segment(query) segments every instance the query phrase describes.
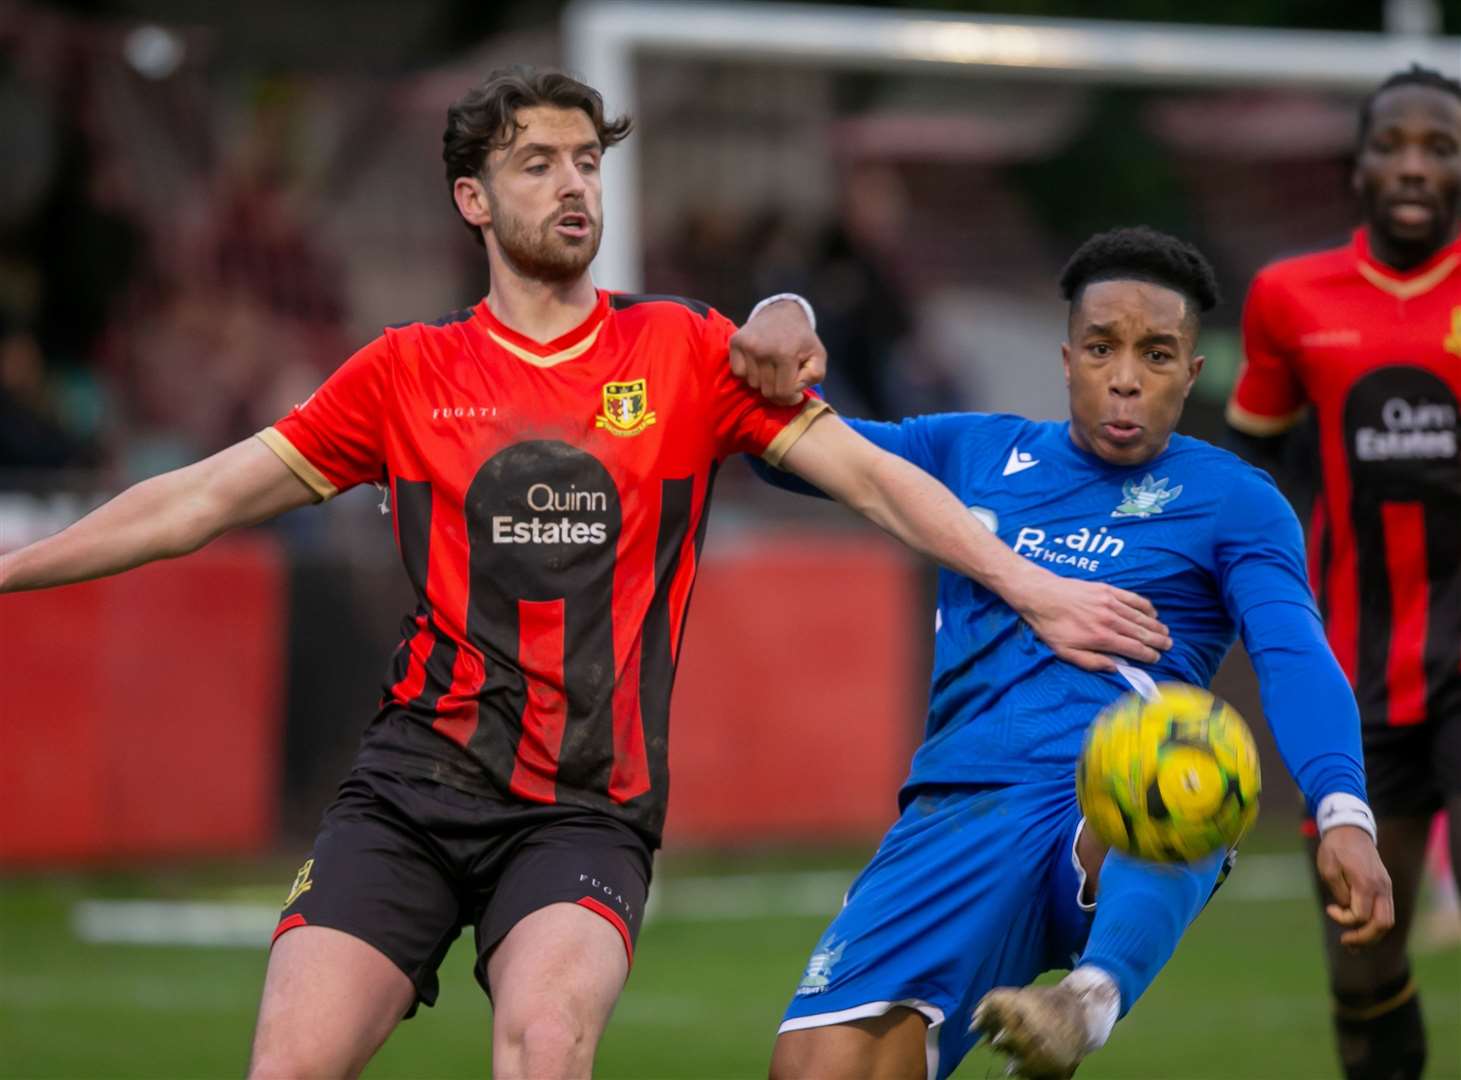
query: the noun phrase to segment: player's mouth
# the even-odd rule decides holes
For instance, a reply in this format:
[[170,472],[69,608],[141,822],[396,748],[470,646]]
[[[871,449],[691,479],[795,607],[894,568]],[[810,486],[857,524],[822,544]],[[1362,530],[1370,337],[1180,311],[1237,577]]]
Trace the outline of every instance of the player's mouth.
[[591,230],[589,217],[584,213],[570,212],[559,217],[554,226],[555,231],[564,236],[576,239],[581,239],[589,236]]
[[1424,229],[1432,226],[1438,215],[1438,209],[1432,202],[1419,199],[1392,199],[1386,203],[1386,212],[1392,224],[1407,229]]
[[1108,441],[1119,446],[1130,446],[1139,440],[1144,430],[1142,426],[1130,420],[1107,420],[1101,424],[1101,430]]

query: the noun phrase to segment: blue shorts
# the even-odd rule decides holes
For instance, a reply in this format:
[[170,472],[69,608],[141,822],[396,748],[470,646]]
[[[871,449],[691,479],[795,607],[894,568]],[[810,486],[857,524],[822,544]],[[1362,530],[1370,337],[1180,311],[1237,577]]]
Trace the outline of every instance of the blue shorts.
[[947,1077],[978,1040],[969,1030],[975,1005],[996,986],[1024,986],[1046,969],[1070,967],[1085,946],[1095,908],[1079,903],[1085,877],[1073,855],[1081,819],[1073,779],[1010,786],[929,788],[914,797],[850,889],[842,909],[818,943],[781,1026],[783,1032],[867,1019],[900,1005],[918,1010],[928,1021],[928,1076]]

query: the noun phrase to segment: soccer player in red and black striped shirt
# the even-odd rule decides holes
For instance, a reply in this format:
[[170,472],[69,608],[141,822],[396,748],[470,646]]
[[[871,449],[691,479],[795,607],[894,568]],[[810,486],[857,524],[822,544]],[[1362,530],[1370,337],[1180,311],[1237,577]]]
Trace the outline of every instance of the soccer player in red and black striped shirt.
[[819,363],[819,345],[795,306],[774,304],[742,332],[699,302],[597,291],[588,271],[602,229],[599,160],[629,125],[606,118],[597,92],[563,75],[520,70],[495,75],[450,108],[443,150],[456,209],[486,250],[492,287],[483,302],[441,320],[393,327],[353,356],[308,400],[261,434],[196,465],[138,484],[62,533],[0,559],[0,592],[84,580],[193,550],[230,527],[255,522],[368,481],[388,486],[398,547],[417,600],[388,673],[381,708],[289,894],[271,952],[250,1071],[255,1075],[357,1074],[400,1020],[436,994],[436,967],[464,924],[476,930],[479,980],[493,997],[494,1070],[502,1076],[586,1076],[599,1036],[627,975],[666,808],[669,696],[717,467],[731,453],[752,452],[806,478],[910,544],[1003,595],[1064,659],[1110,669],[1112,652],[1150,663],[1170,642],[1146,601],[1115,589],[1054,576],[1008,550],[933,478],[856,436],[817,399],[794,391],[778,406],[730,374],[729,349],[761,388],[788,388]]
[[1461,83],[1416,67],[1391,77],[1363,104],[1354,181],[1366,221],[1342,247],[1275,263],[1261,271],[1251,286],[1243,321],[1245,363],[1228,406],[1228,422],[1246,438],[1239,447],[1272,462],[1279,438],[1312,409],[1317,424],[1320,474],[1313,523],[1310,576],[1335,654],[1354,685],[1362,717],[1370,802],[1379,820],[1379,849],[1395,883],[1396,929],[1388,938],[1362,955],[1339,947],[1336,927],[1325,922],[1341,1059],[1349,1079],[1418,1077],[1425,1058],[1424,1030],[1406,953],[1431,815],[1444,806],[1450,819],[1453,870],[1461,874],[1461,430],[1461,209]]

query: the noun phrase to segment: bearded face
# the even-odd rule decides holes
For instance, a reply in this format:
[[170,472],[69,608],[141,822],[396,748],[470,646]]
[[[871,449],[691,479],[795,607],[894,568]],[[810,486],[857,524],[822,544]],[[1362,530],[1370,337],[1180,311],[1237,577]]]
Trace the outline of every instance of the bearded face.
[[526,278],[553,284],[568,283],[587,271],[599,248],[602,235],[602,218],[589,210],[587,198],[565,198],[546,215],[520,210],[508,199],[500,196],[490,182],[486,189],[492,220],[492,234],[503,258],[514,271]]
[[461,208],[468,221],[483,228],[484,240],[499,271],[506,270],[525,279],[556,285],[572,284],[586,273],[599,248],[602,232],[602,193],[599,169],[603,148],[591,119],[582,109],[545,106],[520,109],[515,118],[516,131],[510,144],[490,153],[482,177],[457,182],[463,186]]

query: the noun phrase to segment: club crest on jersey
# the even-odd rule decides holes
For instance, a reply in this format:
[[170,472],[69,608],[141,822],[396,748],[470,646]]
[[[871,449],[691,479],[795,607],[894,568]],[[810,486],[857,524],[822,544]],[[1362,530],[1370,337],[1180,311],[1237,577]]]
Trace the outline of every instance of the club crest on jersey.
[[282,908],[287,909],[304,893],[310,890],[313,884],[310,875],[315,859],[309,858],[299,869],[290,891]]
[[603,403],[602,412],[595,420],[595,426],[617,436],[625,437],[637,435],[656,422],[656,414],[648,410],[647,399],[646,379],[638,379],[630,381],[605,383],[602,391]]
[[796,997],[825,993],[830,982],[832,969],[841,958],[848,942],[844,939],[840,944],[832,945],[836,938],[828,936],[812,954],[803,978],[796,991]]
[[1167,504],[1176,499],[1184,489],[1182,485],[1169,489],[1169,478],[1155,479],[1148,473],[1142,481],[1129,480],[1124,483],[1122,489],[1123,499],[1112,513],[1112,517],[1139,517],[1143,518],[1161,513]]
[[1451,327],[1450,334],[1443,340],[1443,347],[1447,351],[1461,357],[1461,305],[1452,309],[1451,316]]

